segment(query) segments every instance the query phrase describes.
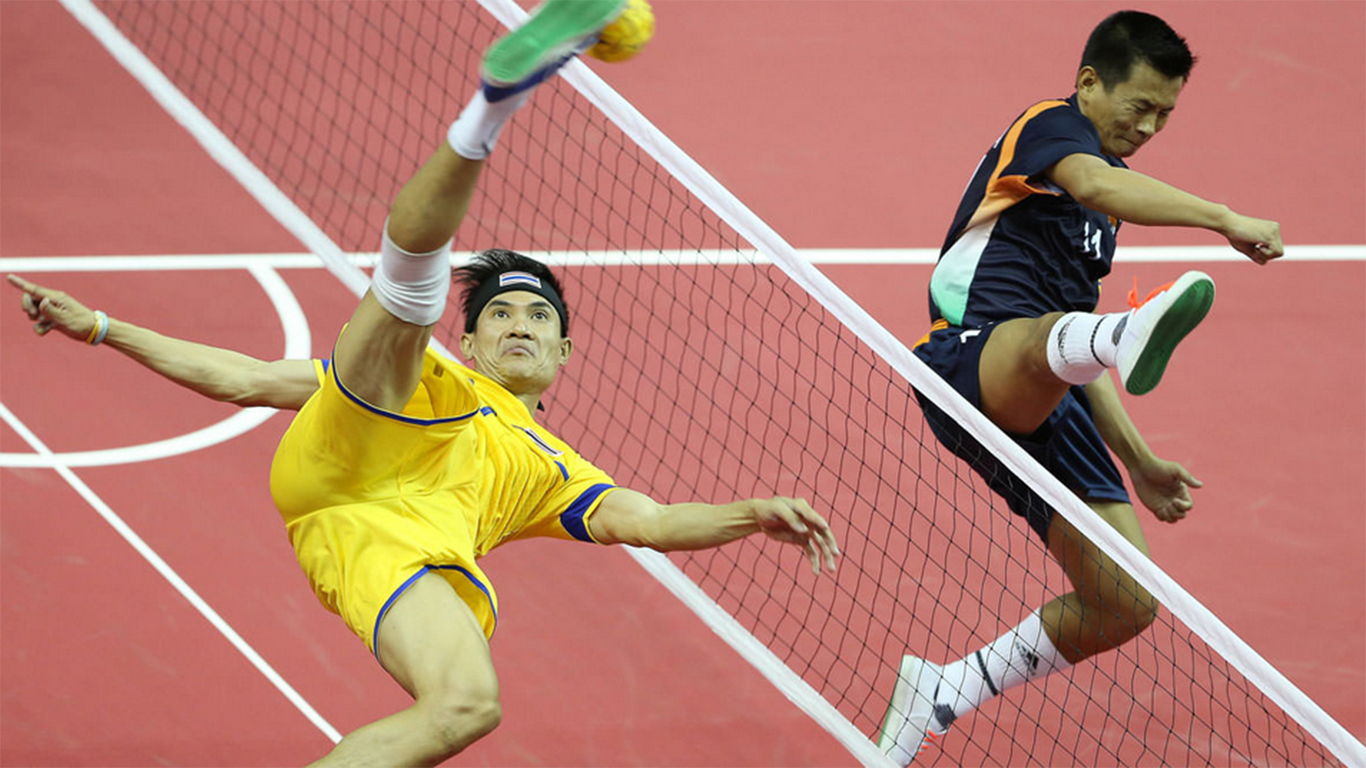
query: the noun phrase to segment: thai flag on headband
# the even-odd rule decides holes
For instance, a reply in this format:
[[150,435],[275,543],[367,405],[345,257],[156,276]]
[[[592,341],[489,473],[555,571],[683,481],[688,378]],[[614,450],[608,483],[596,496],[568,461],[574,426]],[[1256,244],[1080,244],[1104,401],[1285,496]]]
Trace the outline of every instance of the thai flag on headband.
[[541,280],[530,273],[518,271],[504,273],[499,276],[499,287],[513,286],[518,285],[527,285],[540,289],[542,286]]

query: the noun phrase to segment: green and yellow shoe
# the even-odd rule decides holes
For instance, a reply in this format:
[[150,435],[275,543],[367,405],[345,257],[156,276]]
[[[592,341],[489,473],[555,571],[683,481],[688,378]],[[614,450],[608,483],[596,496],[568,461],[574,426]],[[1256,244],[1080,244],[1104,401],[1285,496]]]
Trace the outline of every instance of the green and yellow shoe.
[[487,85],[513,93],[529,88],[544,80],[572,57],[592,45],[599,31],[617,17],[625,7],[627,0],[548,0],[534,10],[526,22],[497,41],[486,51],[483,61],[482,75]]

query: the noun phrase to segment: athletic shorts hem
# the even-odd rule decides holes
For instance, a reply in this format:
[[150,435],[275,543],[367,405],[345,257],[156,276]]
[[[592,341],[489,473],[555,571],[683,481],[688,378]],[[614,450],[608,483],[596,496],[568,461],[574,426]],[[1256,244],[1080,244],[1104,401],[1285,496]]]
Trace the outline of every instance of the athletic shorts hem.
[[[1130,503],[1123,481],[1095,422],[1084,387],[1073,386],[1066,392],[1057,406],[1034,433],[1007,435],[1074,494],[1099,500]],[[1024,518],[1046,544],[1054,510],[999,458],[985,449],[959,424],[917,391],[928,425],[941,443],[978,473],[1014,513]],[[912,351],[976,409],[981,411],[980,356],[997,324],[968,328],[938,322]]]
[[[456,571],[464,576],[483,593],[488,602],[488,608],[492,618],[492,626],[483,628],[486,638],[491,639],[497,623],[497,609],[488,587],[464,566],[453,565],[427,565],[422,567],[399,586],[389,597],[381,607],[375,620],[368,644],[373,654],[378,658],[378,640],[383,620],[396,601],[419,579],[428,573],[439,570]],[[478,619],[478,611],[475,606],[469,606],[475,612]]]
[[390,420],[418,427],[424,427],[457,422],[466,420],[482,413],[486,415],[494,413],[492,409],[486,406],[481,407],[467,413],[452,416],[427,419],[409,416],[399,412],[391,411],[369,403],[358,395],[352,392],[341,382],[337,370],[338,366],[334,363],[328,367],[332,378],[338,389],[351,404],[368,413]]

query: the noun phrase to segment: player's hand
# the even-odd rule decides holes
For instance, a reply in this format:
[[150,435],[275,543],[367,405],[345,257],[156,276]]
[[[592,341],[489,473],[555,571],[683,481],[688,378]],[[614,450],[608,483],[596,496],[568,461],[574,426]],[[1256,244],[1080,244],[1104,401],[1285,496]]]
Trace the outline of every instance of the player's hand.
[[36,333],[43,335],[54,329],[74,339],[82,341],[88,338],[95,323],[94,312],[66,293],[37,285],[11,273],[6,280],[22,292],[20,299],[21,306],[30,320]]
[[823,563],[827,571],[834,572],[840,552],[834,536],[826,520],[812,509],[805,500],[779,497],[768,499],[752,499],[750,502],[755,521],[763,533],[776,540],[804,547],[814,572],[820,574]]
[[1163,522],[1174,523],[1184,519],[1194,505],[1189,489],[1202,487],[1203,483],[1190,474],[1182,465],[1175,462],[1154,458],[1139,467],[1132,469],[1130,474],[1135,490],[1143,504],[1152,511],[1157,518]]
[[1284,253],[1284,246],[1281,238],[1279,224],[1274,221],[1258,219],[1233,213],[1223,231],[1231,246],[1258,264],[1263,265],[1274,259],[1281,257]]

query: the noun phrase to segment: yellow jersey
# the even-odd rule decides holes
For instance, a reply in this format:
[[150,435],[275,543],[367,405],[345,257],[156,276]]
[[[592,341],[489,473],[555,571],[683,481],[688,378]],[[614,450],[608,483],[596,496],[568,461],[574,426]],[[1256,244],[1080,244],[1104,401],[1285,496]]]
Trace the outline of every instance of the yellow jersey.
[[323,605],[339,614],[372,650],[385,612],[408,585],[430,570],[446,576],[491,636],[499,610],[495,591],[475,561],[499,544],[520,538],[546,536],[593,542],[587,522],[606,494],[616,487],[611,478],[535,422],[521,401],[492,379],[429,350],[425,355],[421,383],[401,413],[374,407],[346,389],[326,361],[314,361],[321,387],[300,410],[281,441],[271,467],[271,490],[302,566]]

